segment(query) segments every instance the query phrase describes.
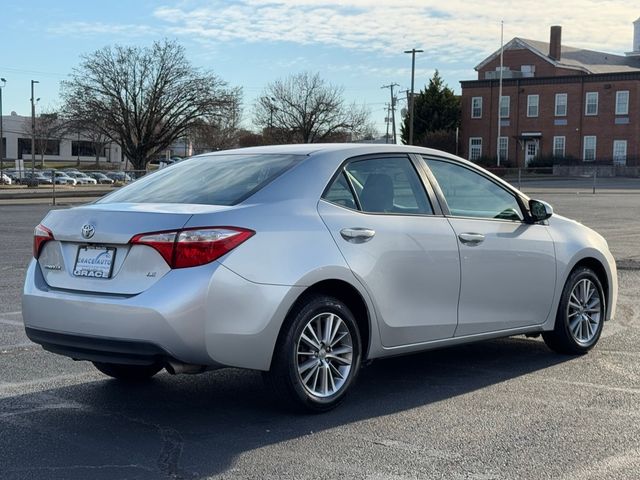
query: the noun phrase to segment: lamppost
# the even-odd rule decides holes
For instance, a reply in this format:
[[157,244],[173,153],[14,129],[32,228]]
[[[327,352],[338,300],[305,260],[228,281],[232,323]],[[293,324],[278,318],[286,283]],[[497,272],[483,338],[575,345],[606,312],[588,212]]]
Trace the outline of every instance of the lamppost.
[[415,54],[424,52],[422,50],[418,50],[414,48],[412,50],[404,51],[404,53],[412,53],[412,62],[411,85],[411,92],[409,110],[409,145],[413,145],[414,118],[414,88],[415,66]]
[[3,184],[4,180],[3,163],[4,158],[5,154],[5,144],[3,135],[2,100],[2,91],[6,83],[6,78],[0,78],[0,184]]
[[[32,128],[31,148],[32,164],[32,179],[35,175],[35,104],[39,99],[35,99],[34,92],[34,84],[40,83],[39,81],[31,80],[31,106]],[[55,178],[52,179],[55,181]]]

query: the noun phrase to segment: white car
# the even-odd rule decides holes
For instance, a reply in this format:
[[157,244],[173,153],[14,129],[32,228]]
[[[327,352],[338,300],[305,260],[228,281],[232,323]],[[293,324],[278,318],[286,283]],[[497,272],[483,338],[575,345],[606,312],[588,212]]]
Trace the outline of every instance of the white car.
[[92,178],[81,172],[76,172],[70,171],[72,172],[66,172],[67,175],[75,179],[79,185],[80,184],[87,185],[87,184],[96,185],[97,183],[96,179]]
[[[79,360],[89,360],[105,375],[130,380],[149,378],[165,367],[170,373],[194,373],[227,366],[265,371],[274,388],[283,398],[309,410],[324,411],[340,404],[364,361],[512,335],[542,336],[550,349],[567,354],[584,354],[596,345],[606,320],[614,318],[618,286],[615,262],[603,237],[579,223],[555,214],[547,203],[530,198],[497,177],[467,161],[436,150],[399,145],[309,144],[250,148],[197,156],[150,174],[88,205],[50,212],[35,229],[33,258],[26,272],[22,310],[27,336],[48,350]],[[394,387],[380,383],[379,390]]]
[[[74,186],[78,183],[76,179],[70,176],[66,172],[58,171],[54,171],[54,177],[56,185],[72,185]],[[50,178],[52,177],[52,171],[43,171],[43,176]]]
[[12,185],[12,181],[10,177],[4,173],[3,173],[1,178],[0,179],[0,184]]

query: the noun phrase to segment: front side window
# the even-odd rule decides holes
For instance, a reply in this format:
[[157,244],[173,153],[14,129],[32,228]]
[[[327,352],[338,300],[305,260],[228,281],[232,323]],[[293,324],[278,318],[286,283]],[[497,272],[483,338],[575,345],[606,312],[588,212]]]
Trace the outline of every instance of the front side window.
[[538,117],[539,111],[539,95],[535,94],[536,95],[528,95],[527,100],[527,117]]
[[589,116],[598,114],[598,92],[587,92],[585,100],[585,115],[589,115]]
[[555,95],[555,116],[567,116],[567,93],[559,93]]
[[583,159],[585,162],[592,161],[596,161],[596,136],[584,136],[583,155]]
[[482,97],[472,97],[472,108],[471,117],[474,118],[481,118],[482,116]]
[[482,155],[482,137],[471,137],[469,144],[469,161],[477,161]]
[[555,136],[553,140],[553,156],[556,157],[564,157],[565,155],[565,151],[566,137],[564,136]]
[[97,203],[178,203],[190,204],[235,205],[258,191],[287,170],[302,161],[306,156],[301,155],[267,154],[223,154],[197,157],[181,162],[148,175],[125,187],[97,201]]
[[510,96],[503,96],[501,97],[500,106],[500,118],[509,118],[510,114]]
[[405,157],[392,157],[390,158],[376,158],[354,161],[348,164],[344,170],[346,177],[351,184],[357,198],[361,210],[368,213],[415,214],[434,214],[423,185],[409,158]]
[[629,91],[616,91],[616,102],[615,115],[627,115],[629,108]]
[[480,174],[460,165],[445,161],[432,159],[424,159],[436,179],[445,198],[451,215],[453,216],[522,221],[523,218],[520,207],[514,195]]

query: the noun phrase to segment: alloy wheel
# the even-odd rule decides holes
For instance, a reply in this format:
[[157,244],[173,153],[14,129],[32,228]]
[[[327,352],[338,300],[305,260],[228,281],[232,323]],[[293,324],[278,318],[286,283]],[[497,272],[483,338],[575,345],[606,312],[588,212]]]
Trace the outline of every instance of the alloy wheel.
[[569,330],[575,341],[582,345],[589,344],[597,334],[599,325],[602,320],[602,302],[599,289],[589,278],[581,278],[574,286],[570,295],[567,307],[567,318]]

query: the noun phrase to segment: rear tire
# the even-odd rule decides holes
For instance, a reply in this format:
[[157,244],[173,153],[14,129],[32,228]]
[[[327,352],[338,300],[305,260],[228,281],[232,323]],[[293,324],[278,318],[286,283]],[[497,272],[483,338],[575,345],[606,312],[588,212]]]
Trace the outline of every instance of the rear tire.
[[92,364],[102,373],[113,378],[130,382],[137,382],[146,380],[152,377],[161,370],[162,367],[157,365],[131,365],[95,362]]
[[606,309],[604,292],[600,281],[594,271],[585,267],[579,267],[572,272],[566,282],[559,304],[554,330],[542,333],[544,341],[549,348],[559,353],[577,355],[586,353],[596,345],[600,337],[605,319]]
[[265,374],[267,382],[279,399],[293,409],[318,413],[330,410],[338,406],[344,399],[349,389],[356,379],[361,363],[361,339],[359,329],[352,313],[344,303],[333,297],[322,295],[312,295],[307,297],[290,313],[283,326],[274,354],[270,371]]

